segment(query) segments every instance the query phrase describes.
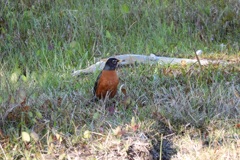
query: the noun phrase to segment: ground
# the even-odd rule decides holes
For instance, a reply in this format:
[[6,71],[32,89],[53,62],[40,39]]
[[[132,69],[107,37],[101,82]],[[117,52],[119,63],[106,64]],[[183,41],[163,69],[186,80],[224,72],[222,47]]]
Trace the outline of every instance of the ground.
[[[0,50],[0,155],[4,159],[133,159],[240,159],[240,114],[240,83],[239,10],[240,6],[238,0],[226,1],[205,0],[200,2],[184,1],[141,1],[93,1],[89,2],[73,0],[69,1],[52,1],[48,0],[38,1],[23,0],[0,2]],[[118,68],[120,79],[120,85],[124,84],[124,89],[120,90],[115,99],[92,102],[92,90],[99,71],[77,77],[70,76],[73,70],[86,68],[100,59],[120,54],[133,53],[148,55],[152,53],[159,56],[190,58],[195,59],[195,50],[203,50],[200,58],[225,60],[231,63],[227,65],[215,64],[200,67],[198,63],[194,64],[164,65],[154,64],[139,64]]]

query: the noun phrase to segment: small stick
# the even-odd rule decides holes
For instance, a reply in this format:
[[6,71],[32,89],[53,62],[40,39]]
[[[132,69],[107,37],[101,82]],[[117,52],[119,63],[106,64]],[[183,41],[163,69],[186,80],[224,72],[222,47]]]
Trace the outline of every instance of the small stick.
[[162,158],[162,151],[163,145],[162,147],[163,143],[163,134],[161,134],[161,142],[159,148],[160,146],[159,151],[160,149],[159,154],[159,160],[163,159]]
[[202,50],[199,50],[195,51],[195,54],[198,62],[200,66],[201,72],[202,70],[202,66],[200,62],[200,60],[198,54],[199,56],[202,52]]

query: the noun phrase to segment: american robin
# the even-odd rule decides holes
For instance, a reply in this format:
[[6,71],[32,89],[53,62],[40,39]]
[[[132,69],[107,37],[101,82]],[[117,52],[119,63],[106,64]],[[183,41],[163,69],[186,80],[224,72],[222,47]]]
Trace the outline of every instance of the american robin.
[[117,92],[117,88],[119,83],[119,79],[116,70],[116,68],[118,64],[119,60],[115,58],[109,58],[105,64],[105,65],[103,69],[100,74],[99,74],[95,83],[94,90],[93,89],[94,96],[100,99],[103,98],[103,99],[105,98],[107,94],[109,94],[109,98],[113,98]]

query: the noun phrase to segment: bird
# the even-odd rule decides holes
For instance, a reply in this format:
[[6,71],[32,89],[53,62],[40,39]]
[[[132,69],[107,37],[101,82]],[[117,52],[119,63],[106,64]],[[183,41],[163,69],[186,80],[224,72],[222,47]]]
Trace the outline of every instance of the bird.
[[105,99],[105,98],[108,94],[109,98],[113,98],[116,94],[117,93],[117,89],[119,82],[119,78],[117,74],[116,69],[120,60],[119,60],[115,58],[109,58],[106,62],[104,67],[103,69],[98,76],[94,86],[93,93],[95,98],[101,99]]

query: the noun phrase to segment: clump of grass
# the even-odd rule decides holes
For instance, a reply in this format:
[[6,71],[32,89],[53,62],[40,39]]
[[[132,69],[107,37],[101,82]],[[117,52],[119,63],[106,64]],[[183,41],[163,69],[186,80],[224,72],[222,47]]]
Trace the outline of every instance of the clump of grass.
[[[44,83],[34,83],[30,86],[26,85],[34,79],[29,78],[26,82],[22,81],[21,87],[7,84],[11,84],[11,81],[7,83],[7,79],[2,83],[2,87],[10,87],[5,96],[1,97],[6,97],[14,95],[15,99],[19,94],[19,90],[26,90],[26,105],[30,107],[30,124],[23,119],[17,121],[6,119],[2,128],[4,132],[11,139],[19,139],[21,131],[34,132],[41,138],[35,143],[32,139],[31,143],[21,142],[17,145],[8,142],[4,149],[9,157],[19,155],[25,157],[36,154],[39,150],[39,142],[43,148],[41,152],[44,156],[68,156],[76,155],[76,152],[71,152],[67,150],[68,147],[77,149],[79,147],[87,148],[92,151],[87,155],[96,157],[106,155],[111,156],[115,156],[121,153],[123,157],[128,156],[134,157],[137,154],[132,154],[131,147],[137,149],[139,153],[143,151],[133,144],[135,136],[140,134],[144,134],[148,137],[147,141],[139,139],[142,143],[147,143],[147,155],[154,156],[160,150],[155,148],[161,144],[161,135],[173,142],[174,146],[181,149],[183,146],[178,145],[179,141],[173,138],[190,135],[187,130],[189,125],[193,131],[199,132],[199,142],[211,144],[216,137],[213,132],[209,131],[209,126],[219,127],[219,123],[212,123],[224,120],[224,124],[229,122],[236,123],[239,116],[239,108],[238,104],[239,100],[234,94],[232,86],[238,89],[239,75],[238,66],[231,66],[226,67],[218,66],[213,66],[203,67],[202,71],[198,67],[166,66],[152,65],[150,68],[145,65],[139,65],[120,69],[118,70],[121,77],[121,83],[125,83],[127,94],[130,98],[129,102],[124,102],[124,97],[120,93],[115,99],[116,103],[100,101],[94,103],[90,101],[92,96],[91,92],[94,81],[91,75],[81,78],[83,80],[63,76],[55,77],[61,79],[55,87],[50,87]],[[109,148],[102,149],[100,144],[107,140],[113,148],[128,145],[117,153]],[[8,99],[7,103],[1,103],[1,109],[3,113],[9,108],[12,101]],[[28,150],[24,153],[10,150],[14,147],[20,150]],[[78,87],[74,85],[76,83],[83,84],[89,84],[85,87]],[[228,135],[234,135],[238,131],[233,128]],[[114,143],[117,135],[119,143],[117,145]],[[79,157],[83,156],[87,157],[86,150]],[[32,150],[27,149],[29,145],[33,145]],[[172,154],[173,152],[167,149],[166,153]],[[108,109],[112,107],[115,108],[113,112]],[[48,80],[49,76],[41,77]],[[22,101],[15,102],[22,105]],[[129,141],[125,141],[125,137],[129,138]],[[181,157],[181,150],[177,156]],[[201,137],[202,134],[208,134],[204,137]],[[226,142],[226,146],[231,143]]]
[[66,70],[72,67],[84,67],[88,62],[93,60],[93,57],[106,56],[122,53],[144,53],[146,54],[155,53],[167,56],[177,56],[185,57],[190,55],[194,48],[200,48],[206,52],[219,52],[227,54],[239,52],[239,15],[237,11],[239,10],[239,4],[237,0],[216,2],[214,0],[201,2],[179,1],[172,2],[168,1],[161,1],[145,2],[147,1],[127,2],[116,1],[114,2],[107,1],[101,2],[87,2],[72,1],[68,3],[64,1],[30,1],[27,0],[19,2],[1,2],[1,19],[0,23],[1,47],[2,52],[0,60],[8,61],[9,68],[17,66],[23,70],[38,70],[42,71],[52,68],[58,71]]

